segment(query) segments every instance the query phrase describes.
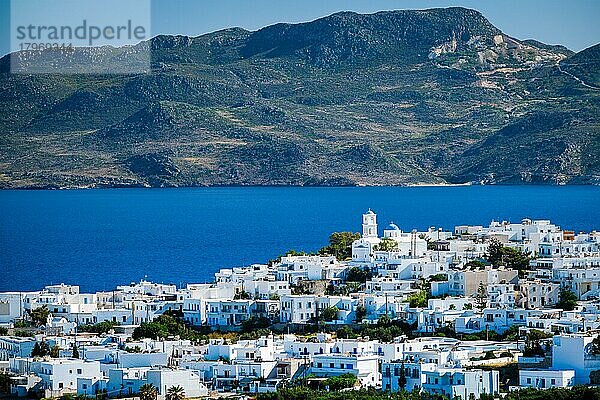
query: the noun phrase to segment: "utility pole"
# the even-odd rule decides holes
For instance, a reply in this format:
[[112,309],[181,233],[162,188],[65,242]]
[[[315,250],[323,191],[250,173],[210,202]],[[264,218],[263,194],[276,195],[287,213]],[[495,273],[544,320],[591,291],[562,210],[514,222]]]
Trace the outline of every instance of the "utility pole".
[[307,357],[305,354],[303,357],[304,363],[304,367],[303,374],[304,386],[307,386]]
[[76,320],[75,330],[74,345],[74,349],[78,348],[77,347],[77,343],[78,327],[78,317]]
[[386,291],[385,296],[385,312],[386,316],[388,316],[389,318],[388,311],[388,295]]

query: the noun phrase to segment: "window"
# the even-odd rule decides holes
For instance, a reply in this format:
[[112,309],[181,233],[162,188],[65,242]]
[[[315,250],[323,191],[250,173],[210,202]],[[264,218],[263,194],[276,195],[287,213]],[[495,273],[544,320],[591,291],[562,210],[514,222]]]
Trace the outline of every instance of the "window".
[[82,369],[77,369],[77,374],[82,374]]

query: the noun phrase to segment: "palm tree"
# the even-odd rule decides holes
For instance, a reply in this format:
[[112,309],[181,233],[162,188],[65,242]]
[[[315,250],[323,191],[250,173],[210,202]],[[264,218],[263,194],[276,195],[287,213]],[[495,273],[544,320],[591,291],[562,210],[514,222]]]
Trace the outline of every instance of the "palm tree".
[[185,398],[185,394],[184,390],[181,386],[177,385],[179,386],[174,386],[170,387],[167,391],[166,398],[166,400],[184,400]]
[[139,392],[140,400],[156,400],[157,398],[157,389],[151,384],[145,384],[140,387]]

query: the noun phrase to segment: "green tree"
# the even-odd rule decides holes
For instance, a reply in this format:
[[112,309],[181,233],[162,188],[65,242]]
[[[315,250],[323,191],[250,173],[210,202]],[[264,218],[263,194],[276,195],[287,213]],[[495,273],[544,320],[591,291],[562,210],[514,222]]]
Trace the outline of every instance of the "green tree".
[[516,325],[511,325],[511,327],[502,334],[502,338],[499,340],[516,341],[520,335],[519,331],[519,327]]
[[475,302],[478,309],[481,313],[487,304],[487,290],[483,282],[480,282],[477,291],[475,298]]
[[246,320],[241,323],[241,333],[249,333],[267,329],[271,326],[271,320],[265,317],[253,316]]
[[[337,391],[325,392],[301,386],[292,386],[277,390],[277,392],[261,393],[256,396],[257,400],[447,400],[448,398],[439,394],[431,394],[424,391],[406,392],[398,392],[394,393],[364,389],[341,392]],[[505,400],[546,400],[550,399],[563,400],[595,400],[600,399],[600,387],[578,386],[570,388],[562,388],[540,389],[526,388],[515,391],[511,391],[502,395]],[[498,394],[488,394],[482,393],[477,397],[481,400],[493,400],[498,398]]]
[[416,324],[412,325],[400,320],[391,320],[389,316],[385,315],[382,315],[377,324],[364,324],[359,329],[360,335],[364,337],[368,336],[373,339],[383,342],[390,342],[399,336],[406,335],[416,328]]
[[253,297],[250,294],[243,290],[234,295],[234,300],[249,300]]
[[485,268],[486,265],[487,264],[480,260],[471,260],[465,264],[465,268],[472,270]]
[[590,383],[590,385],[596,385],[600,384],[600,370],[592,370],[589,375]]
[[49,353],[50,357],[55,358],[59,358],[60,356],[60,347],[55,345],[51,348]]
[[346,277],[346,281],[349,282],[355,282],[364,283],[372,277],[372,275],[369,271],[357,267],[353,267],[347,272]]
[[386,313],[379,318],[378,323],[379,326],[387,326],[391,324],[391,320],[389,316]]
[[591,348],[590,353],[594,355],[600,355],[600,335],[598,335],[592,340],[591,344]]
[[31,323],[30,322],[23,319],[19,319],[14,322],[14,328],[27,328],[31,327]]
[[136,345],[137,346],[132,347],[128,346],[126,346],[124,350],[129,353],[142,353],[142,351],[141,347]]
[[143,323],[134,329],[132,336],[133,339],[149,338],[153,339],[160,338],[165,338],[169,336],[169,331],[168,327],[155,321],[151,322]]
[[50,350],[49,344],[45,341],[41,341],[43,342],[36,342],[33,348],[31,353],[31,357],[44,357],[50,354],[51,348]]
[[508,268],[516,269],[521,273],[526,270],[529,269],[529,265],[532,258],[530,252],[525,253],[518,249],[511,248],[505,246],[504,263]]
[[336,334],[338,338],[342,339],[355,338],[359,336],[354,332],[352,328],[347,325],[344,325],[336,331]]
[[360,238],[360,234],[351,232],[335,232],[330,235],[329,240],[329,245],[323,248],[318,252],[321,254],[328,254],[333,255],[339,260],[343,260],[350,259],[352,255],[352,243]]
[[570,311],[574,310],[577,305],[577,296],[570,290],[566,288],[561,288],[559,294],[559,300],[557,304],[557,307],[561,308],[566,311]]
[[448,275],[446,274],[434,274],[436,275],[432,275],[428,278],[429,282],[443,282],[448,281]]
[[530,329],[527,333],[525,341],[525,345],[523,355],[527,357],[538,356],[544,357],[545,353],[541,343],[542,340],[552,336],[545,333],[541,331],[534,329]]
[[74,342],[72,350],[72,357],[78,359],[80,357],[76,342],[75,344]]
[[505,246],[496,239],[491,239],[491,240],[488,246],[488,251],[485,258],[493,265],[496,267],[503,265],[509,268],[517,269],[521,273],[529,268],[529,263],[532,258],[530,252],[525,253],[518,249]]
[[365,306],[361,304],[357,305],[355,313],[355,322],[360,323],[361,323],[364,318],[365,318],[367,314],[367,310]]
[[374,251],[386,251],[386,252],[399,250],[398,249],[398,242],[397,242],[391,238],[386,237],[381,240],[380,243],[374,246]]
[[31,357],[36,357],[43,356],[41,353],[41,347],[39,343],[40,342],[36,342],[33,347],[31,353]]
[[509,350],[505,350],[507,351],[504,351],[500,353],[500,357],[503,358],[507,357],[509,358],[513,357],[513,355]]
[[401,364],[401,368],[398,379],[398,384],[400,388],[404,391],[406,387],[407,383],[407,379],[405,370],[405,366],[404,359]]
[[339,376],[331,377],[324,381],[324,386],[328,386],[330,390],[334,391],[338,391],[345,388],[350,388],[354,387],[357,381],[357,377],[355,375],[348,373]]
[[14,336],[19,337],[34,337],[35,335],[33,331],[27,330],[18,329],[13,332]]
[[0,326],[0,336],[4,336],[8,334],[8,329],[5,327]]
[[499,266],[502,262],[504,251],[504,246],[498,239],[492,238],[488,246],[488,251],[486,255],[486,259],[495,266]]
[[156,388],[151,384],[145,384],[141,386],[139,390],[139,394],[140,400],[156,400],[157,398],[158,392]]
[[427,307],[428,301],[428,295],[427,291],[423,290],[420,290],[419,292],[411,294],[408,298],[409,306],[412,307]]
[[9,393],[10,389],[11,380],[11,376],[9,374],[2,372],[0,372],[0,393],[7,394]]
[[30,310],[27,310],[27,314],[28,313],[31,320],[36,326],[40,326],[46,324],[49,313],[49,311],[46,305],[44,305],[44,306]]
[[320,313],[320,320],[330,322],[336,319],[337,319],[337,315],[339,311],[340,310],[336,307],[335,306],[331,306],[324,308]]
[[177,385],[178,386],[173,386],[169,388],[168,389],[165,398],[165,400],[184,400],[185,398],[185,394],[184,390],[181,386]]
[[184,322],[180,319],[171,315],[163,314],[158,317],[151,322],[143,323],[135,329],[132,335],[133,339],[148,338],[154,339],[159,338],[163,339],[169,336],[178,336],[184,339],[194,339],[196,334],[187,328]]

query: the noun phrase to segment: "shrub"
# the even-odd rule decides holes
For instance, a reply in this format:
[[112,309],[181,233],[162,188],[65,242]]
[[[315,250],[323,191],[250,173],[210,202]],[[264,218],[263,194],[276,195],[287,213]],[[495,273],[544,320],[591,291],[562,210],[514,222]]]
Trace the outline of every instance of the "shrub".
[[417,293],[412,294],[408,298],[408,300],[410,307],[426,307],[428,302],[428,295],[426,291],[422,290]]
[[329,387],[329,390],[335,391],[346,388],[350,388],[354,386],[357,381],[357,377],[352,374],[348,373],[335,377],[331,377],[324,381],[324,385]]

